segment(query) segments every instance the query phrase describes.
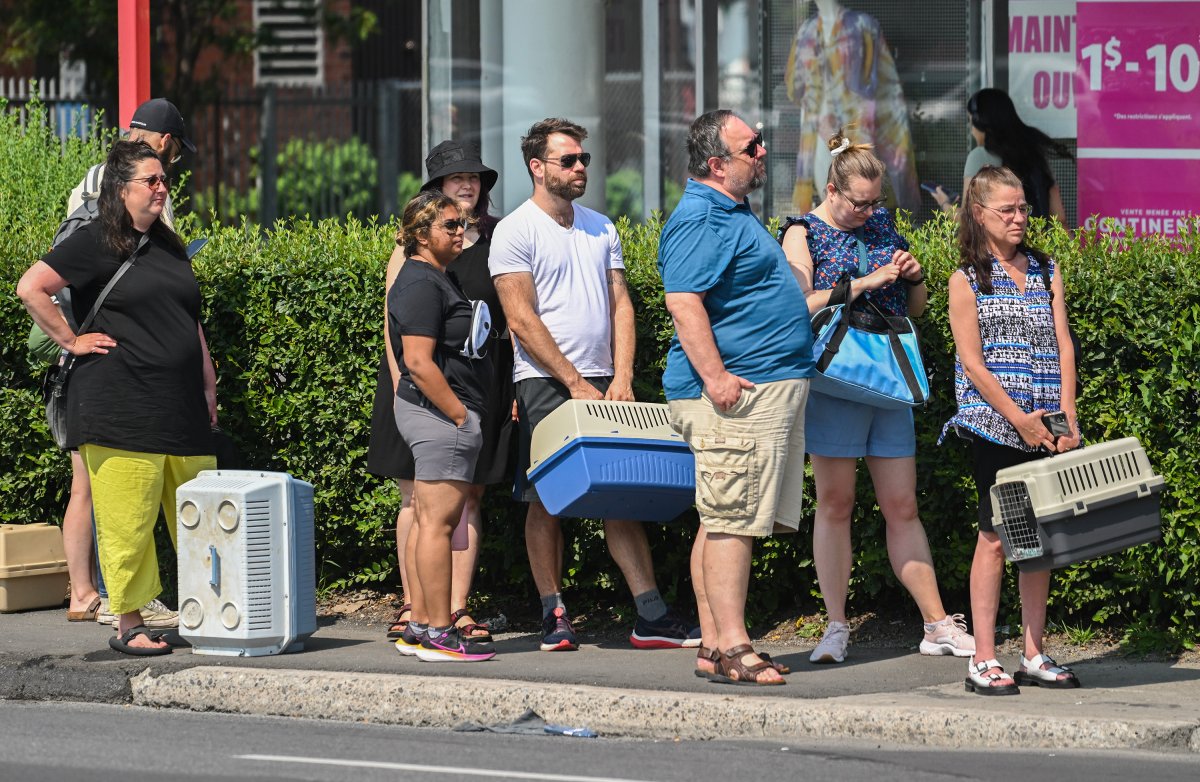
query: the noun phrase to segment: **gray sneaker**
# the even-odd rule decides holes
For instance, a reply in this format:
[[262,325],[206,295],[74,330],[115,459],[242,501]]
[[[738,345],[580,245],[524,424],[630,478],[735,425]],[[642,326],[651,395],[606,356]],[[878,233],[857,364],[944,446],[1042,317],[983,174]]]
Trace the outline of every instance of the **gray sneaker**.
[[[178,627],[178,613],[170,609],[158,599],[153,599],[143,606],[140,610],[143,625],[150,629],[172,629]],[[119,621],[118,617],[114,616],[111,621],[112,627],[117,628]],[[107,603],[102,607],[107,609]]]
[[849,635],[849,626],[842,622],[832,621],[828,623],[827,628],[821,640],[810,656],[810,662],[819,664],[830,663],[841,663],[846,659]]

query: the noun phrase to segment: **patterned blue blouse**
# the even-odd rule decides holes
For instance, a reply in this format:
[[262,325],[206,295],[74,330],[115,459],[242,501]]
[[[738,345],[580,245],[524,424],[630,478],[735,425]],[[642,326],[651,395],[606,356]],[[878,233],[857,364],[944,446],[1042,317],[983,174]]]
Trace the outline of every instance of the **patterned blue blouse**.
[[[801,224],[808,230],[807,243],[814,266],[814,289],[825,290],[834,288],[842,275],[848,272],[857,277],[859,258],[855,232],[836,229],[811,212],[798,218],[789,218],[781,230],[781,237],[791,225]],[[867,248],[868,274],[891,262],[895,250],[909,250],[909,243],[897,232],[892,218],[886,209],[877,208],[863,226],[865,244]],[[862,294],[890,315],[907,315],[907,285],[899,280],[883,288]]]
[[[1017,405],[1026,413],[1037,409],[1051,411],[1061,408],[1061,375],[1057,342],[1049,292],[1045,288],[1039,262],[1031,255],[1026,255],[1029,261],[1024,295],[997,260],[992,263],[992,294],[981,294],[973,273],[960,269],[956,273],[966,276],[976,296],[980,332],[985,365]],[[955,353],[955,389],[958,411],[945,425],[939,438],[940,444],[952,428],[962,436],[974,435],[991,442],[1029,452],[1036,449],[1026,445],[1013,425],[986,402],[964,373],[960,357]],[[1048,266],[1049,276],[1054,276],[1055,267],[1052,261]]]

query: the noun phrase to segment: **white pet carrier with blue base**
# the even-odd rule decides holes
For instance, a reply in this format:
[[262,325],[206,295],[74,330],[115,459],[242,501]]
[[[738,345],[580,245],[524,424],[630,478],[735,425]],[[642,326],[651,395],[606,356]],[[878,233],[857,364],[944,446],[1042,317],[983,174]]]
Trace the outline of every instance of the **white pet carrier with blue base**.
[[300,650],[316,629],[313,486],[283,473],[254,471],[201,471],[197,477],[179,487],[177,495],[179,634],[192,645],[192,653],[253,657]]
[[1164,484],[1163,478],[1154,474],[1145,453],[1136,437],[1094,445],[1000,470],[990,492],[994,530],[998,534],[1006,557],[1024,571],[1037,571],[1065,566],[1148,542],[1161,541],[1160,497]]
[[571,400],[557,408],[535,427],[532,437],[529,477],[548,512],[557,516],[663,522],[671,520],[694,504],[695,470],[693,454],[683,438],[670,427],[666,405],[649,403]]

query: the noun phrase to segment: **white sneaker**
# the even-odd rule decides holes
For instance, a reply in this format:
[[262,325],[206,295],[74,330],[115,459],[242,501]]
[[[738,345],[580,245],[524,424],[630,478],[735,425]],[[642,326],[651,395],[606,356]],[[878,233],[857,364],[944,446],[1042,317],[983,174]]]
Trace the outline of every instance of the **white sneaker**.
[[920,654],[933,656],[950,654],[959,657],[972,657],[975,652],[975,643],[972,635],[968,633],[963,614],[948,615],[937,623],[924,623],[924,637],[919,646]]
[[[178,627],[178,613],[170,609],[158,599],[152,599],[140,609],[142,624],[149,629],[170,629]],[[111,623],[114,628],[118,627],[120,617],[114,616]]]
[[96,614],[96,622],[103,625],[115,625],[117,618],[109,609],[108,599],[105,597],[101,597],[101,604]]
[[846,659],[849,635],[849,627],[847,623],[832,621],[828,623],[827,628],[821,640],[810,656],[810,662],[819,664],[840,663]]

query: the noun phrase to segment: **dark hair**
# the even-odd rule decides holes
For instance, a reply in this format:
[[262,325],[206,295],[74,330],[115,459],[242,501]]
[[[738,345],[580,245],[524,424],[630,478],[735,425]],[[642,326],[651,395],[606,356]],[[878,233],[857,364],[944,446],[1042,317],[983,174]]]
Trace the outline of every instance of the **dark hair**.
[[[980,291],[986,294],[992,294],[991,274],[993,255],[988,246],[988,239],[982,225],[975,217],[975,206],[983,207],[988,196],[997,188],[1006,186],[1024,190],[1020,178],[1008,168],[985,165],[973,176],[965,190],[958,222],[958,240],[960,256],[959,266],[969,277],[973,277]],[[1049,256],[1023,241],[1017,245],[1017,251],[1031,255],[1043,265],[1049,262]]]
[[699,116],[690,126],[687,142],[687,148],[689,157],[688,170],[692,176],[701,178],[709,176],[711,171],[707,161],[713,157],[728,158],[731,153],[727,145],[721,137],[721,133],[728,121],[735,116],[733,111],[726,109],[718,109]]
[[833,154],[826,182],[832,183],[837,191],[844,194],[849,188],[850,177],[858,177],[870,182],[881,179],[886,170],[885,165],[872,153],[873,146],[869,144],[857,144],[850,142],[844,127],[840,129],[828,139],[827,148],[832,153],[846,145],[842,151]]
[[407,203],[402,213],[401,225],[396,236],[396,244],[404,248],[406,255],[412,257],[417,251],[420,238],[427,236],[434,223],[446,207],[453,207],[462,215],[462,210],[458,200],[437,190],[421,190]]
[[[475,206],[471,213],[472,221],[482,239],[490,240],[499,219],[489,214],[490,200],[490,188],[484,185],[481,178],[479,195]],[[442,193],[442,186],[445,178],[444,176],[430,182],[427,187],[422,189]]]
[[[106,159],[100,194],[97,201],[98,215],[96,219],[100,229],[100,240],[103,247],[123,260],[133,252],[137,244],[136,233],[130,214],[120,196],[122,189],[127,186],[135,175],[139,163],[146,159],[160,160],[155,151],[145,142],[139,141],[120,140],[115,142]],[[153,223],[148,234],[162,238],[172,248],[185,255],[186,251],[181,240],[160,218]]]
[[1054,181],[1047,157],[1053,155],[1068,159],[1074,159],[1070,151],[1043,132],[1024,123],[1020,118],[1010,97],[1002,90],[995,88],[985,88],[978,91],[968,100],[967,107],[972,125],[984,134],[984,147],[996,156],[1027,185],[1032,183],[1036,172],[1048,183]]
[[561,133],[581,144],[588,136],[587,130],[581,126],[566,119],[560,118],[547,118],[534,124],[521,140],[521,147],[527,173],[533,181],[532,171],[529,164],[533,159],[543,159],[545,155],[549,136],[555,133]]

